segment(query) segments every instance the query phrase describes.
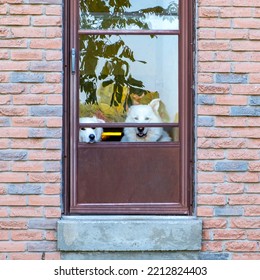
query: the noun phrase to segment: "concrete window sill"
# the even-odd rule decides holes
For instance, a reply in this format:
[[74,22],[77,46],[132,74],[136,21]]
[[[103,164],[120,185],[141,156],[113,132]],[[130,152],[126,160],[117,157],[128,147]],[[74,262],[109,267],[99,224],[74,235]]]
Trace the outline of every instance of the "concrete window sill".
[[64,216],[58,223],[58,247],[61,252],[62,259],[197,259],[201,248],[202,232],[202,221],[194,217],[166,216]]

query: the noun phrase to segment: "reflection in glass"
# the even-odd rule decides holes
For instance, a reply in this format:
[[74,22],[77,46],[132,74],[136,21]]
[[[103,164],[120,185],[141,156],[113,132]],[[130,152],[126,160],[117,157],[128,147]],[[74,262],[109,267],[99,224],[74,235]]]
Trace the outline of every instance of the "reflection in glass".
[[149,104],[153,99],[160,99],[159,114],[163,122],[178,122],[178,37],[168,35],[146,36],[133,35],[129,36],[117,35],[85,35],[80,37],[80,117],[90,117],[94,115],[108,122],[125,122],[127,110],[132,106],[140,104],[145,105]]
[[119,0],[80,0],[80,29],[104,29],[108,30],[117,29],[153,30],[158,29],[164,30],[169,29],[174,30],[178,30],[178,0],[163,0],[165,1],[157,0],[127,0],[123,1]]

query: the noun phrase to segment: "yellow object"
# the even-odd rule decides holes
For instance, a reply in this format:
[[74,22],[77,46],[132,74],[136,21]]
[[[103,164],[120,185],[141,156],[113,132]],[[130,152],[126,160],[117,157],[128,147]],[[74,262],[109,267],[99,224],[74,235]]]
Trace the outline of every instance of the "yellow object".
[[102,136],[121,136],[122,134],[122,132],[104,132],[103,131]]

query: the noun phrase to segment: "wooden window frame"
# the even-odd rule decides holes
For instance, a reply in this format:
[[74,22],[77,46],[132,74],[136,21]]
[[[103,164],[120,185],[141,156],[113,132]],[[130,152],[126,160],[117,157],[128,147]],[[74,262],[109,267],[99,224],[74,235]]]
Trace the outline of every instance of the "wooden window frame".
[[[194,0],[180,0],[179,15],[179,31],[159,30],[126,31],[102,30],[95,30],[81,31],[77,29],[79,25],[77,0],[65,0],[64,11],[64,112],[64,148],[63,172],[64,190],[64,214],[68,215],[73,214],[158,214],[191,215],[193,207],[193,193],[192,189],[193,181],[193,120],[193,28],[193,16]],[[138,34],[147,35],[151,34],[166,35],[178,35],[179,39],[179,110],[180,114],[179,125],[180,149],[180,176],[181,200],[179,205],[175,207],[164,205],[163,204],[155,209],[152,207],[145,207],[140,211],[136,211],[134,207],[119,206],[115,207],[98,205],[93,207],[78,206],[76,199],[77,173],[77,160],[76,155],[78,147],[78,136],[79,126],[77,117],[78,115],[78,102],[72,92],[78,92],[78,75],[71,75],[71,48],[78,49],[78,35],[83,32],[85,34],[118,34],[125,35]],[[117,145],[138,146],[138,143],[125,144],[121,143]],[[160,145],[173,145],[169,143],[159,144]],[[150,147],[158,144],[150,143]]]

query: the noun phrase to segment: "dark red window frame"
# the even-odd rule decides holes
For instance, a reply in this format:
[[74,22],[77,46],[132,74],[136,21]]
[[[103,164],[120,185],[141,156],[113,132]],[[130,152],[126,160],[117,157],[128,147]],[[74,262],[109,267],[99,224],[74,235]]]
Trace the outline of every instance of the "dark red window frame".
[[[125,31],[121,30],[117,31],[105,30],[79,30],[78,0],[66,0],[64,8],[64,115],[64,155],[63,168],[64,190],[64,214],[163,214],[186,215],[191,214],[193,197],[192,187],[193,181],[193,27],[193,0],[179,0],[179,30],[147,30]],[[167,154],[178,145],[178,159],[169,164],[178,164],[179,195],[179,199],[178,203],[161,202],[159,203],[125,203],[112,202],[106,203],[79,203],[78,171],[79,167],[78,160],[80,157],[82,145],[78,141],[78,95],[79,77],[71,74],[71,48],[76,49],[76,56],[78,48],[78,39],[81,34],[119,34],[124,35],[148,35],[152,34],[165,35],[174,35],[179,37],[179,133],[180,141],[177,143],[151,143],[147,144],[129,143],[102,144],[103,149],[124,149],[125,152],[130,154],[135,151],[137,154],[139,148],[149,149],[158,148],[158,153]],[[98,151],[92,146],[88,150],[94,154]],[[102,174],[93,174],[93,176],[102,176]],[[155,164],[152,168],[156,168]]]

